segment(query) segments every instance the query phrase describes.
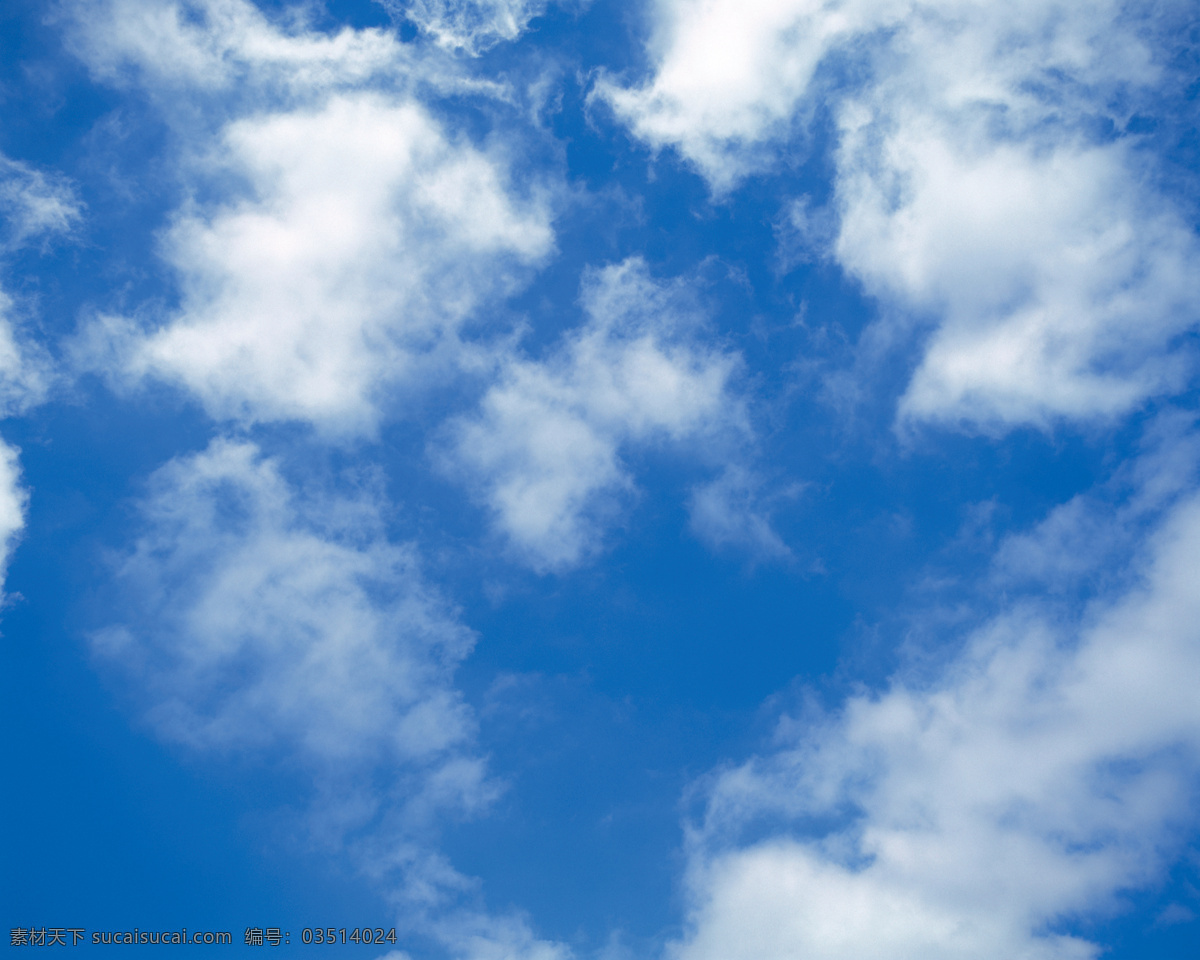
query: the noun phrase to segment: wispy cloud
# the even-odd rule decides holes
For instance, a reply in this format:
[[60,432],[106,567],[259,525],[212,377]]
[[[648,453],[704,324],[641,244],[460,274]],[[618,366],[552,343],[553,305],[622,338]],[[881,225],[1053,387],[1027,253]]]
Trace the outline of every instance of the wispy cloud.
[[413,548],[389,543],[382,533],[379,503],[366,491],[355,499],[293,491],[276,464],[248,443],[218,440],[202,453],[174,460],[154,473],[141,509],[145,529],[117,568],[117,580],[128,592],[130,621],[96,634],[96,650],[140,678],[152,725],[165,736],[203,750],[268,749],[282,744],[319,764],[383,758],[435,767],[472,739],[473,719],[451,684],[453,670],[474,644],[472,636],[422,580]]
[[651,443],[692,443],[746,431],[744,409],[729,385],[740,358],[696,337],[702,315],[683,281],[660,282],[651,277],[644,262],[636,258],[596,271],[585,281],[582,301],[589,320],[579,329],[569,332],[545,360],[513,359],[483,399],[478,413],[454,423],[446,468],[472,483],[492,512],[496,525],[523,559],[537,570],[564,570],[595,554],[602,544],[606,527],[618,518],[621,499],[635,484],[620,455],[626,446]]
[[717,478],[694,488],[690,500],[690,521],[692,529],[700,539],[719,549],[730,548],[743,550],[753,558],[766,560],[786,558],[792,554],[771,524],[768,504],[763,494],[761,480],[744,465],[734,463],[726,467]]
[[395,903],[408,930],[439,939],[470,938],[482,958],[490,937],[523,942],[530,957],[561,957],[559,949],[539,942],[519,918],[495,916],[482,909],[476,883],[458,873],[438,850],[439,827],[447,820],[480,815],[500,793],[475,745],[476,717],[454,684],[454,672],[473,647],[474,635],[423,576],[414,546],[389,542],[383,524],[384,503],[370,482],[337,494],[321,484],[299,487],[287,481],[279,464],[249,443],[220,439],[198,454],[177,458],[156,471],[138,508],[138,536],[114,567],[116,621],[92,635],[93,651],[105,669],[124,679],[128,696],[157,736],[215,760],[240,755],[283,769],[299,769],[312,779],[305,826],[315,841],[353,863]]
[[35,239],[68,233],[80,222],[82,214],[81,204],[72,185],[63,176],[36,169],[0,154],[0,219],[3,223],[3,246],[11,251]]
[[542,14],[548,5],[546,0],[376,0],[394,16],[404,18],[418,25],[444,47],[476,55],[501,42],[514,40],[520,36],[533,18]]
[[[35,241],[68,234],[81,222],[82,205],[68,179],[55,173],[40,170],[0,154],[0,252],[12,254]],[[28,337],[23,324],[17,323],[17,304],[0,288],[0,416],[9,417],[23,413],[45,400],[55,377],[54,366],[45,347]],[[10,557],[24,528],[29,492],[22,486],[19,450],[0,440],[0,584],[2,588]]]

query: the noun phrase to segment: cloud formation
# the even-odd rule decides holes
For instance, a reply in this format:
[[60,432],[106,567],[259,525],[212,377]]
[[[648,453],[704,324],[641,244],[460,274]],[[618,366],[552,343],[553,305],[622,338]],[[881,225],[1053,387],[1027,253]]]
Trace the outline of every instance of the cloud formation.
[[363,432],[375,427],[388,387],[419,385],[436,377],[438,367],[453,363],[458,329],[489,294],[503,294],[517,275],[509,269],[538,261],[553,245],[545,210],[513,200],[507,193],[503,168],[469,144],[452,142],[419,104],[361,94],[335,97],[321,108],[236,121],[224,131],[222,166],[248,179],[250,196],[207,211],[186,212],[176,221],[166,241],[167,255],[182,277],[186,297],[179,313],[133,348],[128,369],[178,382],[199,396],[214,417],[241,421],[306,419],[332,432]]
[[3,223],[4,235],[3,247],[12,250],[40,237],[68,233],[80,220],[82,212],[80,203],[71,184],[63,177],[39,170],[0,154],[0,217]]
[[[489,100],[479,118],[495,119],[503,84],[474,80],[431,44],[403,44],[391,30],[319,29],[314,8],[287,7],[269,15],[247,0],[203,0],[197,3],[105,0],[64,6],[71,48],[106,86],[137,90],[171,133],[165,160],[183,195],[159,236],[159,251],[178,287],[172,307],[95,317],[72,344],[77,367],[98,371],[126,394],[151,378],[181,387],[224,427],[299,421],[316,427],[319,440],[340,442],[369,436],[429,385],[491,363],[486,308],[518,288],[554,247],[548,191],[514,175],[521,144],[458,127],[429,103],[448,91]],[[563,957],[563,948],[538,940],[522,917],[489,913],[475,881],[460,874],[439,850],[438,824],[483,812],[501,791],[475,747],[475,718],[452,679],[475,639],[420,573],[415,546],[392,543],[385,532],[386,499],[370,485],[339,494],[319,483],[299,488],[255,444],[218,436],[205,452],[179,456],[155,472],[140,508],[141,531],[115,573],[122,595],[115,622],[92,637],[97,658],[124,677],[148,724],[162,737],[208,756],[250,755],[306,772],[314,783],[304,827],[376,883],[409,931],[471,956]]]
[[[522,914],[497,915],[439,848],[438,823],[484,812],[501,791],[480,752],[475,715],[453,680],[475,637],[423,572],[417,547],[390,538],[382,466],[418,452],[387,481],[405,482],[430,465],[460,484],[487,516],[477,533],[535,572],[565,574],[599,555],[641,491],[679,480],[653,463],[665,452],[700,463],[705,479],[688,490],[691,531],[710,546],[787,559],[754,468],[743,356],[709,325],[691,274],[664,280],[635,251],[662,249],[661,223],[622,226],[601,242],[564,229],[565,262],[627,257],[581,273],[581,323],[538,350],[516,343],[506,305],[556,253],[554,178],[584,169],[580,182],[678,200],[691,186],[639,184],[640,153],[613,139],[609,181],[587,109],[547,85],[554,121],[519,116],[522,102],[481,53],[520,36],[547,6],[539,0],[379,0],[421,32],[326,27],[318,5],[224,0],[68,0],[60,6],[70,48],[131,112],[148,111],[167,131],[159,172],[169,214],[154,233],[168,297],[86,323],[72,354],[134,401],[147,382],[172,384],[208,412],[218,436],[205,451],[180,454],[153,474],[117,563],[109,625],[92,636],[96,658],[125,679],[146,723],[161,737],[203,756],[266,758],[312,782],[306,825],[377,883],[415,934],[466,960],[565,960],[568,948],[539,939]],[[788,262],[832,262],[878,305],[859,350],[884,342],[915,358],[895,406],[900,429],[948,426],[994,437],[1018,426],[1105,425],[1191,384],[1200,256],[1194,224],[1135,116],[1171,87],[1159,22],[1139,4],[945,0],[656,0],[646,81],[629,85],[602,73],[594,91],[652,151],[674,150],[731,207],[748,177],[772,177],[769,200],[749,199],[728,226],[785,224]],[[938,670],[905,669],[878,691],[852,694],[834,713],[785,718],[768,753],[710,777],[703,820],[688,827],[685,931],[666,951],[671,960],[1078,959],[1098,953],[1076,926],[1158,876],[1196,823],[1200,711],[1187,681],[1200,673],[1194,422],[1181,413],[1163,427],[1162,449],[1117,472],[1136,492],[1081,494],[998,547],[970,630],[939,636]],[[881,493],[852,448],[821,447],[831,430],[795,430],[795,406],[778,418],[777,443],[813,447],[780,456],[774,476],[826,456],[841,488],[818,527],[843,531],[878,509],[922,503],[926,490]],[[2,160],[0,194],[14,245],[72,226],[82,210],[63,180]],[[0,322],[0,411],[21,412],[45,395],[51,370],[11,325]],[[23,527],[25,503],[16,451],[0,443],[0,543],[6,551]],[[764,337],[754,381],[790,401],[796,365]],[[955,464],[946,471],[913,469],[914,487],[947,481],[946,505],[992,468]],[[294,466],[322,445],[363,472],[301,481]],[[791,173],[822,149],[833,173],[826,194],[798,197]],[[792,633],[797,610],[755,585],[713,602],[760,603]],[[441,432],[383,432],[408,447],[361,443],[415,409]],[[788,281],[754,290],[753,303],[780,307]],[[496,55],[518,75],[548,52]],[[537,138],[553,160],[537,169],[523,150]],[[669,670],[695,651],[681,647],[657,657]],[[419,503],[431,530],[446,506]],[[926,502],[921,540],[939,537]],[[560,297],[561,273],[534,293]],[[608,36],[580,58],[611,54]],[[1013,447],[978,442],[1001,461]]]
[[317,763],[383,757],[414,763],[437,762],[471,740],[473,720],[450,683],[454,668],[470,650],[474,640],[421,578],[412,547],[389,544],[382,531],[379,505],[367,492],[354,499],[294,491],[271,460],[250,443],[216,439],[204,452],[175,459],[154,473],[140,511],[145,525],[130,554],[121,561],[116,578],[129,592],[131,622],[98,633],[95,648],[140,679],[153,725],[164,736],[203,750],[263,749],[283,743]]
[[495,524],[521,558],[538,571],[566,570],[600,549],[606,527],[618,517],[621,496],[633,490],[634,482],[622,459],[622,450],[638,443],[687,443],[739,434],[747,428],[741,403],[728,388],[740,358],[696,337],[701,315],[683,280],[660,282],[651,277],[644,261],[634,258],[592,273],[585,281],[581,302],[589,320],[579,329],[569,332],[544,360],[514,359],[484,396],[477,413],[454,423],[447,468],[475,486],[492,512]]
[[247,755],[305,771],[314,784],[305,826],[323,845],[345,854],[394,901],[408,930],[468,949],[467,957],[520,956],[548,960],[566,955],[560,947],[537,939],[520,917],[490,914],[470,904],[478,883],[458,873],[436,848],[439,823],[483,812],[500,793],[475,746],[475,716],[454,683],[454,671],[473,647],[475,637],[421,573],[416,548],[387,539],[382,518],[387,505],[369,482],[340,495],[322,485],[297,487],[284,478],[279,463],[248,442],[218,439],[199,453],[176,458],[156,471],[139,506],[139,535],[114,570],[121,619],[92,635],[97,660],[129,681],[130,695],[157,736],[208,756]]
[[[10,417],[24,412],[44,399],[52,377],[50,365],[41,352],[21,339],[12,320],[13,302],[0,290],[0,416]],[[0,440],[0,588],[2,588],[9,561],[24,526],[29,494],[22,484],[18,449]]]
[[760,478],[744,465],[735,463],[727,466],[716,479],[694,487],[690,500],[690,527],[699,538],[717,549],[733,548],[747,551],[752,557],[765,560],[786,558],[792,554],[773,528],[762,495]]
[[1192,357],[1175,352],[1177,340],[1196,325],[1197,240],[1185,217],[1155,187],[1156,163],[1125,130],[1131,117],[1166,80],[1156,11],[1113,3],[988,5],[961,0],[922,3],[867,0],[829,3],[662,0],[649,50],[655,67],[645,86],[624,88],[605,78],[596,89],[639,136],[656,148],[674,147],[722,193],[748,175],[804,157],[827,110],[836,134],[832,207],[838,226],[825,251],[881,301],[883,320],[926,345],[898,411],[902,421],[937,421],[983,431],[1110,417],[1178,387],[1193,368]]
[[[834,716],[784,719],[779,751],[720,774],[712,786],[705,819],[694,828],[688,880],[691,902],[689,933],[671,951],[680,960],[773,956],[833,960],[844,958],[1082,958],[1098,956],[1099,947],[1064,929],[1073,919],[1114,909],[1121,892],[1154,880],[1192,824],[1200,774],[1200,710],[1189,680],[1200,670],[1200,568],[1193,546],[1200,534],[1200,502],[1187,483],[1183,494],[1166,498],[1166,515],[1126,572],[1125,586],[1096,599],[1079,615],[1031,594],[980,627],[934,681],[898,678],[881,693],[852,696]],[[1055,563],[1067,519],[1059,515],[1023,539],[1021,549]],[[1130,508],[1145,517],[1147,494]],[[1096,539],[1081,521],[1083,539]],[[1162,489],[1147,495],[1163,502]]]
[[285,8],[278,19],[269,19],[256,5],[246,0],[200,0],[190,4],[141,0],[91,0],[85,3],[67,3],[63,8],[68,44],[98,79],[106,83],[144,86],[152,96],[173,97],[182,91],[215,93],[246,86],[259,95],[265,88],[279,95],[362,84],[386,71],[394,71],[404,59],[393,36],[383,30],[344,28],[331,35],[312,29],[304,7]]
[[523,33],[532,19],[546,11],[546,0],[376,0],[394,16],[402,17],[416,24],[444,47],[476,55],[500,42],[515,40]]
[[[70,183],[61,176],[42,171],[0,154],[0,252],[12,253],[38,239],[69,233],[81,219],[81,205]],[[26,336],[16,318],[16,302],[0,288],[0,417],[18,416],[45,400],[54,377],[53,365],[44,348]],[[0,589],[3,585],[8,563],[24,526],[29,493],[22,485],[18,450],[0,439]]]
[[80,357],[119,381],[156,377],[191,391],[214,418],[245,423],[294,420],[311,422],[329,436],[369,434],[405,393],[436,381],[468,359],[458,334],[484,305],[513,291],[555,246],[545,195],[514,185],[510,158],[448,130],[405,86],[422,72],[394,37],[379,31],[343,30],[333,36],[267,21],[253,6],[233,0],[211,0],[198,20],[173,7],[112,0],[105,14],[83,13],[79,47],[110,81],[133,67],[150,86],[167,73],[181,89],[167,103],[196,106],[206,89],[242,81],[262,95],[226,106],[207,139],[181,131],[185,149],[179,171],[191,194],[208,193],[215,201],[188,200],[176,211],[161,251],[178,278],[182,303],[154,328],[122,317],[102,317],[85,332]]

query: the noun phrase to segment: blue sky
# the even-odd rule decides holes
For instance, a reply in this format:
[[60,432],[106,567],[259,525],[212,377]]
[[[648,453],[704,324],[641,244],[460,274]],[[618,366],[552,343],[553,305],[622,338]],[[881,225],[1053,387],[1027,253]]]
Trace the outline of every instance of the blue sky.
[[[1196,392],[1200,278],[1197,33],[1191,4],[945,0],[561,0],[14,0],[0,12],[0,525],[4,546],[4,912],[11,928],[232,930],[235,944],[202,953],[318,951],[402,960],[1064,960],[1192,957],[1200,945],[1200,441]],[[395,944],[300,945],[302,929],[395,927]],[[245,946],[247,926],[289,930],[291,946]]]

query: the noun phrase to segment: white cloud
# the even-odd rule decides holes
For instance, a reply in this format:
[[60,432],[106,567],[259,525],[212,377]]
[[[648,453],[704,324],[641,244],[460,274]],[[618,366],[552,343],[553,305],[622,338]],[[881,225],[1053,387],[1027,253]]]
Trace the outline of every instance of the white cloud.
[[1065,595],[1075,591],[1111,589],[1113,581],[1120,579],[1147,526],[1154,523],[1181,496],[1195,489],[1200,475],[1200,435],[1195,432],[1195,416],[1183,410],[1167,409],[1150,421],[1137,456],[1122,465],[1106,483],[1078,495],[1053,510],[1031,530],[1004,537],[993,558],[988,588],[1003,596],[1026,590]]
[[[1047,119],[1048,109],[1036,90],[1023,86],[1034,80],[1053,85],[1055,73],[1092,87],[1153,82],[1158,75],[1133,19],[1124,32],[1115,28],[1124,12],[1120,4],[1104,0],[1085,9],[1069,4],[1024,2],[997,7],[974,0],[661,0],[653,6],[652,33],[647,46],[653,75],[640,87],[626,88],[605,76],[595,90],[643,139],[657,148],[674,147],[719,190],[727,189],[750,172],[776,163],[776,149],[795,134],[794,123],[809,121],[816,97],[827,98],[838,111],[844,96],[865,93],[919,111],[990,109],[1015,113],[1000,122],[1021,125]],[[1095,104],[1086,100],[1089,91],[1058,82],[1071,99],[1059,99],[1055,122],[1072,121]],[[824,77],[819,70],[845,64],[861,76]]]
[[[250,76],[257,82],[274,85],[279,91],[357,83],[395,71],[421,59],[426,51],[401,44],[391,30],[343,28],[328,34],[312,27],[315,5],[298,3],[283,7],[272,17],[247,0],[190,0],[186,2],[149,2],[145,0],[90,0],[67,7],[73,28],[69,37],[73,50],[85,60],[100,80],[165,84],[173,88],[183,84],[213,91],[226,90]],[[376,0],[390,15],[416,23],[440,48],[477,54],[498,43],[516,39],[547,6],[546,0]]]
[[2,587],[10,558],[25,524],[25,515],[28,499],[28,491],[22,486],[18,450],[0,440],[0,587]]
[[312,838],[376,882],[396,906],[405,929],[423,933],[475,957],[514,956],[551,960],[566,956],[564,949],[536,939],[522,919],[463,909],[461,902],[479,883],[459,874],[437,850],[437,829],[444,818],[479,814],[502,789],[489,776],[475,745],[475,716],[452,681],[455,670],[472,649],[474,636],[422,576],[414,547],[388,541],[383,526],[384,501],[371,482],[360,481],[349,494],[289,484],[277,462],[249,443],[217,439],[203,452],[177,458],[156,471],[139,506],[139,535],[114,570],[122,620],[92,635],[95,657],[129,681],[147,722],[160,737],[207,755],[241,754],[270,759],[312,775],[313,793],[301,826]]
[[653,34],[647,48],[655,68],[651,79],[640,88],[623,88],[609,78],[602,78],[595,90],[640,137],[656,148],[673,146],[703,173],[715,190],[728,191],[742,176],[768,162],[762,145],[789,136],[793,115],[808,91],[817,67],[837,43],[900,17],[908,4],[880,2],[818,3],[799,0],[662,0],[653,6]]
[[1152,111],[1154,86],[1163,81],[1151,36],[1158,14],[1107,2],[1085,5],[1054,3],[985,4],[967,0],[854,0],[850,2],[662,0],[649,50],[656,69],[645,86],[625,89],[605,80],[596,89],[645,141],[657,148],[673,145],[721,193],[750,172],[778,165],[781,151],[795,155],[820,109],[831,111],[837,132],[834,208],[841,222],[827,251],[884,303],[885,320],[929,341],[900,407],[902,420],[947,422],[984,430],[1124,413],[1151,396],[1177,389],[1192,367],[1192,357],[1172,353],[1176,337],[1195,326],[1198,252],[1194,231],[1153,184],[1153,161],[1128,140],[1094,135],[1104,123],[1120,129],[1137,103]]
[[173,460],[153,475],[141,512],[146,527],[118,568],[117,580],[127,592],[129,620],[96,634],[95,650],[139,680],[152,725],[165,737],[205,751],[286,748],[313,763],[337,763],[384,758],[422,764],[442,762],[472,740],[474,720],[451,683],[453,670],[471,649],[473,638],[422,579],[413,548],[389,543],[382,533],[379,506],[368,493],[349,498],[293,491],[273,462],[250,444],[217,439],[202,453]]
[[246,0],[199,0],[187,3],[140,0],[89,0],[65,5],[68,44],[101,81],[140,83],[157,95],[181,90],[220,91],[248,83],[258,90],[265,85],[288,91],[358,84],[387,71],[394,71],[402,58],[395,38],[383,30],[345,28],[332,35],[309,29],[303,4],[286,9],[281,19],[269,20],[256,5]]
[[410,90],[423,83],[446,81],[445,64],[413,54],[391,34],[377,30],[316,31],[295,11],[272,22],[245,0],[209,0],[195,7],[112,0],[74,10],[74,44],[93,69],[109,81],[131,77],[145,84],[168,117],[192,118],[178,125],[181,177],[194,198],[175,212],[161,248],[179,280],[181,305],[154,330],[120,317],[100,317],[83,332],[74,351],[79,365],[103,370],[118,382],[154,376],[190,390],[216,419],[250,422],[296,420],[312,422],[328,436],[372,433],[387,407],[403,406],[404,395],[469,360],[459,330],[483,305],[512,291],[554,247],[545,191],[514,187],[511,160],[499,147],[483,149],[447,129]]
[[1174,340],[1194,325],[1200,245],[1178,213],[1139,182],[1136,160],[1122,143],[1093,147],[1080,143],[992,143],[941,123],[907,122],[881,137],[873,119],[856,130],[848,120],[843,130],[841,182],[842,225],[834,249],[840,262],[886,303],[898,306],[911,316],[937,318],[922,359],[899,406],[903,419],[961,422],[986,430],[1024,423],[1044,426],[1061,417],[1085,419],[1123,414],[1149,396],[1178,390],[1191,370],[1192,357],[1173,351]]
[[[12,318],[13,302],[0,290],[0,416],[9,417],[23,412],[44,399],[51,380],[50,365],[40,350],[19,338]],[[0,439],[0,588],[2,588],[9,560],[24,527],[29,494],[22,485],[18,450]]]
[[[417,391],[465,367],[492,364],[484,312],[523,283],[554,246],[546,190],[519,169],[520,136],[502,137],[504,85],[474,78],[434,44],[405,44],[390,30],[321,31],[314,24],[315,4],[285,4],[271,16],[245,0],[99,0],[63,4],[71,48],[105,84],[139,87],[171,133],[164,159],[186,196],[160,233],[161,253],[178,280],[178,304],[156,315],[149,305],[129,316],[99,315],[70,347],[77,367],[99,371],[123,389],[157,378],[185,389],[216,419],[245,425],[275,421],[311,422],[325,440],[361,436],[404,409]],[[454,669],[469,652],[472,636],[421,577],[414,548],[387,541],[381,496],[295,488],[254,445],[218,439],[203,453],[174,460],[155,474],[141,511],[144,528],[116,576],[124,592],[123,620],[94,635],[96,655],[124,673],[157,734],[206,755],[247,754],[311,774],[314,789],[300,828],[371,879],[397,906],[398,925],[448,943],[471,940],[470,949],[549,958],[564,952],[537,940],[521,921],[461,908],[477,887],[438,852],[438,823],[483,811],[501,790],[475,749],[475,717],[452,682]],[[496,126],[475,142],[429,104],[446,93],[481,97]],[[466,324],[481,339],[466,343]]]
[[[0,250],[10,253],[40,237],[69,233],[81,219],[81,205],[68,181],[59,175],[43,172],[0,154],[0,238]],[[53,364],[43,347],[29,336],[28,323],[22,323],[20,304],[0,288],[0,417],[15,416],[44,401],[54,378]]]
[[[11,252],[37,238],[69,232],[80,219],[80,205],[69,183],[63,178],[0,155],[0,250]],[[22,333],[16,317],[16,305],[9,295],[0,289],[0,417],[19,415],[44,400],[50,388],[54,371],[46,352]],[[3,585],[9,561],[24,526],[29,493],[22,485],[18,450],[0,439],[0,589]]]
[[246,178],[247,194],[206,209],[183,210],[165,239],[165,253],[182,278],[183,304],[162,328],[134,338],[125,349],[125,371],[175,381],[195,393],[215,418],[249,421],[307,419],[329,433],[370,432],[390,391],[427,384],[459,360],[458,329],[488,295],[503,295],[515,282],[521,268],[545,256],[553,242],[544,207],[509,196],[504,166],[481,151],[449,137],[419,103],[362,93],[335,96],[319,108],[239,119],[224,130],[214,163],[218,172]]
[[376,0],[395,16],[403,16],[418,25],[444,47],[476,54],[500,42],[515,40],[523,33],[531,20],[545,11],[547,3],[542,0]]
[[31,168],[27,165],[0,155],[0,215],[4,223],[5,240],[3,246],[12,249],[18,247],[39,236],[67,233],[80,221],[81,205],[72,187],[65,178]]
[[693,533],[716,548],[739,548],[760,559],[777,559],[791,556],[790,551],[772,527],[766,506],[762,501],[760,479],[742,465],[730,465],[714,480],[693,489],[690,502],[690,523]]
[[[694,831],[688,883],[690,904],[688,934],[670,952],[680,960],[731,960],[765,956],[814,960],[1077,958],[1097,956],[1098,947],[1061,930],[1072,918],[1113,909],[1122,891],[1155,880],[1193,822],[1200,764],[1200,703],[1193,688],[1200,666],[1200,564],[1194,546],[1200,534],[1200,498],[1191,493],[1173,507],[1133,570],[1134,585],[1118,596],[1096,601],[1075,621],[1042,604],[1019,604],[980,629],[938,679],[928,683],[898,679],[881,694],[853,696],[835,718],[784,722],[779,752],[723,773],[713,783],[706,818]],[[742,840],[749,829],[762,836],[767,840]]]
[[13,299],[0,290],[0,416],[9,417],[22,413],[45,399],[50,389],[54,376],[54,371],[50,360],[40,345],[26,337],[16,319],[17,309]]
[[498,917],[484,914],[458,914],[442,927],[442,938],[455,956],[467,960],[567,960],[574,954],[565,944],[537,939],[531,931],[526,920],[517,914]]
[[599,548],[605,527],[619,510],[620,497],[634,486],[620,454],[628,445],[655,442],[688,442],[744,430],[742,406],[727,388],[740,360],[695,338],[698,311],[683,281],[655,282],[642,260],[634,258],[598,271],[585,280],[583,302],[589,321],[566,337],[544,361],[514,359],[483,398],[478,414],[455,423],[447,467],[481,490],[482,499],[491,509],[497,526],[527,563],[539,570],[560,570],[574,565]]

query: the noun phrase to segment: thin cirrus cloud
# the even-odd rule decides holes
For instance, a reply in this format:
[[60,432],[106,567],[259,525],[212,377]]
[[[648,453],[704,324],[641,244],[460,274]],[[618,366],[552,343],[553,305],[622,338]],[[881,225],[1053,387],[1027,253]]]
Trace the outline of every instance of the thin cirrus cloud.
[[[412,72],[395,40],[375,31],[345,31],[324,41],[282,32],[243,4],[215,3],[201,27],[154,9],[146,15],[164,22],[158,39],[147,31],[79,44],[110,75],[119,61],[162,72],[170,50],[182,44],[190,50],[174,80],[200,88],[226,82],[235,65],[267,88],[285,74],[295,96],[219,121],[214,143],[196,146],[182,173],[193,184],[236,181],[240,187],[211,204],[189,203],[180,208],[162,242],[162,256],[178,275],[183,303],[153,328],[120,316],[101,316],[83,332],[75,352],[82,366],[101,369],[117,382],[136,383],[150,376],[178,385],[195,395],[214,418],[245,423],[297,420],[313,423],[326,435],[369,435],[394,391],[418,388],[470,361],[458,333],[488,298],[513,291],[554,248],[546,197],[514,188],[508,162],[451,133],[411,94],[361,85],[387,62],[399,73]],[[261,36],[254,42],[239,34],[244,22]]]
[[[1101,948],[1068,928],[1072,918],[1119,909],[1121,892],[1150,882],[1173,856],[1193,817],[1200,763],[1200,714],[1191,681],[1200,669],[1195,542],[1200,533],[1200,504],[1189,485],[1159,503],[1158,521],[1125,571],[1125,587],[1111,590],[1074,616],[1037,595],[1015,603],[979,628],[933,681],[897,678],[881,693],[852,696],[832,718],[782,720],[777,751],[720,774],[711,786],[706,815],[692,832],[688,880],[690,907],[688,933],[670,951],[680,960],[773,956],[838,960],[845,958],[1092,958]],[[1024,556],[1040,550],[1050,571],[1060,562],[1063,533],[1088,542],[1098,534],[1076,510],[1021,538]],[[775,823],[769,840],[741,843],[745,830]]]
[[[1176,344],[1195,324],[1197,241],[1183,214],[1154,187],[1155,165],[1133,137],[1120,134],[1133,114],[1170,80],[1161,19],[1154,10],[1107,3],[1086,5],[855,2],[813,5],[799,2],[659,4],[650,51],[655,70],[646,85],[627,89],[604,77],[595,90],[641,138],[656,148],[673,146],[720,192],[728,192],[749,174],[776,166],[781,152],[801,152],[820,109],[831,111],[836,139],[832,208],[838,225],[822,250],[880,301],[885,324],[926,343],[897,412],[904,423],[936,422],[992,433],[1023,424],[1045,427],[1063,419],[1106,420],[1180,387],[1193,364]],[[848,71],[862,80],[833,80]]]
[[620,516],[621,500],[635,485],[621,457],[624,448],[652,443],[694,444],[704,439],[724,441],[748,434],[745,410],[730,384],[741,359],[698,338],[699,310],[684,281],[656,281],[639,257],[594,272],[585,279],[582,300],[587,322],[568,333],[544,360],[513,359],[504,366],[498,382],[485,393],[478,411],[455,422],[442,458],[445,469],[473,486],[491,512],[495,527],[524,561],[538,571],[564,571],[596,553],[602,546],[606,528]]

